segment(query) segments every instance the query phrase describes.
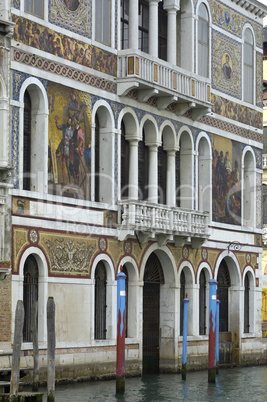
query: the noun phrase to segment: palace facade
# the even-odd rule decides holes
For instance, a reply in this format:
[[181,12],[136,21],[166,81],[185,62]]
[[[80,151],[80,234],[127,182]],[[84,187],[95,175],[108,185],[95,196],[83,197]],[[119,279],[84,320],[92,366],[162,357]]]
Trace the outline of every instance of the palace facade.
[[263,58],[262,22],[267,13],[267,7],[255,0],[163,0],[79,0],[12,0],[10,10],[8,1],[0,0],[0,243],[0,367],[9,367],[13,341],[15,308],[18,300],[23,300],[25,311],[21,366],[33,367],[33,351],[30,327],[33,301],[38,300],[38,332],[41,368],[45,371],[47,342],[46,305],[48,297],[54,297],[56,308],[56,379],[80,379],[115,375],[116,360],[116,275],[121,268],[126,275],[126,374],[135,375],[150,369],[176,373],[181,367],[183,323],[183,300],[187,294],[189,301],[188,332],[188,368],[205,368],[208,362],[209,302],[209,281],[216,278],[220,307],[220,364],[246,364],[264,361],[261,326],[262,272],[262,165],[263,134],[262,67]]

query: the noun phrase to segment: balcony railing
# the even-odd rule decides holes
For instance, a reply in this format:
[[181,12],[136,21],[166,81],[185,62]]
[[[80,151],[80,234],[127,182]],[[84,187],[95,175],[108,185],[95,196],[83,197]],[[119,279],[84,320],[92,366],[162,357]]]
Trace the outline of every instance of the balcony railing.
[[133,200],[125,200],[123,201],[119,201],[119,223],[118,227],[119,231],[119,240],[124,240],[130,236],[135,236],[136,232],[142,233],[144,235],[148,238],[154,238],[158,235],[165,235],[169,240],[173,240],[176,237],[192,238],[192,237],[204,240],[209,237],[209,230],[208,226],[209,220],[209,216],[208,212],[202,212],[178,208],[172,208],[168,206]]
[[[129,50],[123,50],[118,52],[118,95],[126,95],[132,89],[136,88],[140,93],[139,100],[145,101],[152,96],[156,96],[159,101],[160,108],[164,108],[165,104],[175,103],[178,105],[187,102],[191,103],[191,108],[205,107],[210,109],[211,105],[210,80],[177,67],[157,58],[153,58],[149,55],[140,51],[136,51],[129,53]],[[163,98],[169,97],[169,101]],[[147,91],[150,87],[151,93]]]
[[262,158],[262,167],[263,169],[267,169],[267,154],[264,154]]

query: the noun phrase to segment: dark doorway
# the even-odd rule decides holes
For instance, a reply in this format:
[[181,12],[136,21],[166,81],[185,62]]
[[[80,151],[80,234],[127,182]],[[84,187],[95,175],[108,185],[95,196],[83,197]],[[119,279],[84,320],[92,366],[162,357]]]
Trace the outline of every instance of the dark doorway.
[[32,314],[32,308],[33,302],[38,301],[38,265],[36,260],[33,255],[29,255],[25,261],[24,270],[23,293],[23,297],[25,316],[24,320],[23,335],[23,342],[32,342],[31,324]]
[[217,291],[219,298],[220,302],[219,313],[219,332],[228,332],[228,290],[231,284],[230,281],[230,277],[228,268],[226,262],[223,260],[220,265],[217,278],[217,287],[218,291]]
[[207,292],[206,279],[205,274],[203,269],[200,274],[200,281],[199,300],[199,335],[206,335],[206,313],[207,309],[206,302],[206,296]]
[[149,258],[146,265],[144,275],[143,302],[143,373],[155,373],[159,372],[159,354],[160,322],[160,285],[164,283],[164,278],[162,268],[158,257],[153,253]]
[[95,273],[95,339],[106,339],[106,306],[106,286],[107,280],[106,273],[106,269],[103,262],[98,262]]

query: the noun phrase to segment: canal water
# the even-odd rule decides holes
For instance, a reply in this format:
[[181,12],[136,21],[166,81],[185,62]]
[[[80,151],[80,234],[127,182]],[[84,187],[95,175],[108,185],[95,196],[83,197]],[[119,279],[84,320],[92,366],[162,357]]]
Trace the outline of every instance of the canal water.
[[[116,396],[116,384],[115,380],[80,383],[56,386],[56,402],[88,402],[123,401],[128,402],[185,401],[202,402],[211,401],[222,402],[229,401],[234,402],[238,401],[251,402],[267,401],[267,366],[258,366],[245,368],[221,369],[215,384],[208,384],[208,370],[188,373],[186,381],[183,381],[180,374],[170,374],[148,375],[143,377],[131,378],[126,378],[125,394]],[[46,401],[46,393],[43,400]]]

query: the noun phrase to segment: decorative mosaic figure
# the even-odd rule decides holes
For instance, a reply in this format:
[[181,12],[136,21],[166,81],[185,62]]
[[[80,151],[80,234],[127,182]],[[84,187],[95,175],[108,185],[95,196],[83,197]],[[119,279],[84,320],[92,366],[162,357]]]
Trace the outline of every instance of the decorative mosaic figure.
[[232,64],[231,60],[230,62],[230,57],[228,53],[227,53],[223,56],[222,60],[223,64],[222,70],[223,68],[223,73],[225,78],[229,80],[230,79],[232,78],[232,68],[230,64],[230,63]]

